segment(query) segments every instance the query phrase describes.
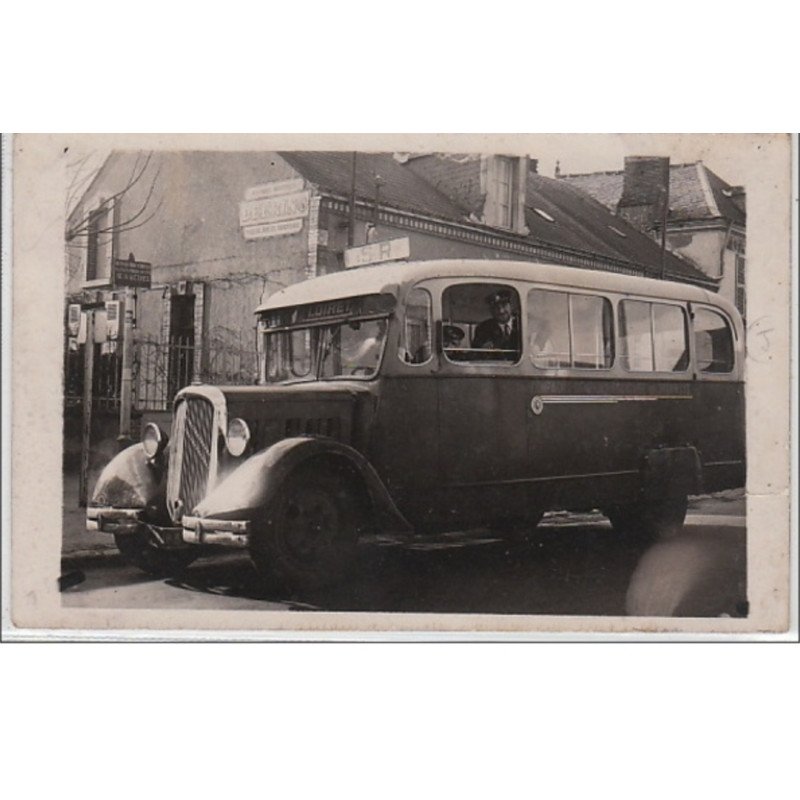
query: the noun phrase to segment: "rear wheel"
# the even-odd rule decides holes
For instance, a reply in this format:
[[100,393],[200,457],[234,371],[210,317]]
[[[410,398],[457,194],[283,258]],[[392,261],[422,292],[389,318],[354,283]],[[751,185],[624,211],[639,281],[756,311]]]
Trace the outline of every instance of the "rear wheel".
[[290,590],[314,590],[337,582],[345,576],[354,559],[358,542],[360,514],[357,499],[344,476],[305,470],[290,476],[273,502],[256,525],[251,538],[250,556],[266,583]]
[[688,501],[686,496],[650,501],[643,501],[607,509],[606,513],[615,531],[627,537],[649,540],[674,538],[682,531],[687,511]]
[[145,533],[138,532],[131,534],[115,534],[115,542],[125,561],[150,574],[162,577],[168,577],[180,574],[187,567],[197,558],[198,554],[191,549],[172,550],[160,549],[150,542]]

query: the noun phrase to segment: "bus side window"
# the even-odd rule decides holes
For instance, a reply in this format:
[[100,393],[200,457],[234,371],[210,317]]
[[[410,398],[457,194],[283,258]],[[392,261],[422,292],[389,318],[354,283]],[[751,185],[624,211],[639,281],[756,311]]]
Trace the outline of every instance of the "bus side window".
[[406,302],[403,334],[398,355],[403,362],[417,365],[426,363],[432,356],[432,300],[428,291],[421,288],[413,288],[409,294]]
[[620,349],[623,366],[630,372],[685,372],[689,365],[689,353],[685,309],[676,305],[624,299],[619,306]]
[[685,372],[689,366],[689,352],[685,309],[679,306],[662,304],[653,304],[654,358],[656,371],[667,372]]
[[708,309],[696,309],[693,323],[695,351],[698,371],[702,373],[729,373],[733,371],[734,365],[734,351],[732,334],[728,323],[722,315]]
[[530,356],[534,365],[539,368],[569,368],[572,363],[569,326],[569,299],[567,294],[563,292],[539,290],[530,290],[527,303]]
[[520,304],[518,292],[508,285],[489,283],[459,283],[447,287],[442,294],[443,352],[449,362],[518,362],[521,356]]
[[528,296],[528,322],[530,357],[535,367],[542,368],[608,369],[612,366],[614,355],[612,311],[610,302],[605,298],[593,295],[572,294],[556,291],[533,289]]

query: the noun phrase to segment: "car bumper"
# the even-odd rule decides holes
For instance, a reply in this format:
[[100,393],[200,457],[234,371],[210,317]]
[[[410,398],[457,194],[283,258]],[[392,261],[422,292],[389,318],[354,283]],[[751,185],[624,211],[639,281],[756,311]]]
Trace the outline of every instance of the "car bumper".
[[182,531],[183,541],[190,544],[207,545],[218,545],[243,548],[248,547],[251,522],[244,520],[224,520],[191,516],[183,516],[182,521]]
[[249,542],[250,522],[245,520],[223,520],[190,516],[183,516],[180,527],[171,527],[157,526],[144,521],[141,517],[143,509],[131,509],[92,507],[87,510],[87,530],[121,535],[148,532],[155,546],[168,548],[189,545],[215,545],[246,548]]
[[88,507],[87,512],[86,528],[90,531],[100,531],[112,534],[134,533],[140,529],[141,523],[140,517],[143,509],[137,508]]

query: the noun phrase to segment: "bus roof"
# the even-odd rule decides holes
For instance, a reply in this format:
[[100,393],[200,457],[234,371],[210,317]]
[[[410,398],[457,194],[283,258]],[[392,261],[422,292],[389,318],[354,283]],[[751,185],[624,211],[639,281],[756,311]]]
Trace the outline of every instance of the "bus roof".
[[449,259],[411,262],[384,263],[349,269],[293,284],[275,293],[257,309],[256,313],[274,309],[362,295],[386,293],[397,295],[400,286],[429,278],[473,278],[485,281],[529,281],[573,288],[594,289],[677,300],[701,302],[719,306],[730,312],[734,310],[732,305],[716,294],[700,287],[684,283],[567,266],[561,266],[528,261],[473,259]]

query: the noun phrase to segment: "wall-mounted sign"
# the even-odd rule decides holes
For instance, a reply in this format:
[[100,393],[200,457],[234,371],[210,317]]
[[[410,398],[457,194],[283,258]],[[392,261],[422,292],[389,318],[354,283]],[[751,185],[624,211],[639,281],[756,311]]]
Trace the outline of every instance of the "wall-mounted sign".
[[304,182],[302,178],[281,181],[276,181],[248,188],[245,192],[245,200],[249,201],[301,192],[304,187]]
[[345,268],[351,268],[371,264],[404,259],[408,258],[410,254],[410,241],[408,237],[403,237],[346,249],[344,254]]
[[310,204],[310,194],[307,190],[296,193],[250,201],[246,200],[240,203],[239,211],[240,227],[304,218],[308,216]]
[[123,287],[151,288],[152,264],[147,262],[141,262],[130,259],[115,259],[114,263],[113,278],[112,282],[114,286]]
[[297,233],[301,231],[303,226],[302,219],[256,225],[250,225],[241,229],[245,239],[255,239],[266,238]]
[[76,337],[80,329],[82,309],[80,304],[69,304],[68,309],[68,325],[69,335],[72,337]]

